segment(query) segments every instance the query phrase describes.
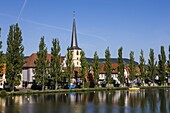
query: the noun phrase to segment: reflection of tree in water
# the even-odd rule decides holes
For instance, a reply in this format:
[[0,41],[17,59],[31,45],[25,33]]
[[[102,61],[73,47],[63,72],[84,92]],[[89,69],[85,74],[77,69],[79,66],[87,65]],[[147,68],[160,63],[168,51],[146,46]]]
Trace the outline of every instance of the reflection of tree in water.
[[[21,106],[15,106],[16,104],[14,100],[15,100],[15,97],[12,97],[12,96],[6,98],[6,108],[8,108],[8,109],[5,109],[5,113],[13,113],[14,112],[14,113],[21,113]],[[10,109],[9,108],[10,108]]]
[[140,100],[139,97],[139,92],[137,91],[129,91],[128,95],[129,97],[129,101],[130,113],[135,113],[137,109],[137,107],[139,107]]
[[90,92],[86,94],[86,101],[91,103],[92,101],[93,103],[94,97],[94,92]]
[[145,90],[141,90],[140,93],[141,94],[140,97],[140,102],[141,108],[141,112],[143,113],[147,112],[145,110],[147,106],[147,97],[146,96],[148,95],[145,94]]
[[150,109],[150,111],[152,111],[154,113],[156,112],[156,108],[158,108],[156,106],[158,102],[159,101],[155,98],[158,97],[156,95],[160,92],[156,92],[158,91],[154,89],[151,89],[147,91],[146,98],[147,98]]
[[166,108],[166,101],[167,103],[165,93],[166,90],[162,89],[160,90],[159,90],[160,104],[160,109],[161,113],[167,113]]

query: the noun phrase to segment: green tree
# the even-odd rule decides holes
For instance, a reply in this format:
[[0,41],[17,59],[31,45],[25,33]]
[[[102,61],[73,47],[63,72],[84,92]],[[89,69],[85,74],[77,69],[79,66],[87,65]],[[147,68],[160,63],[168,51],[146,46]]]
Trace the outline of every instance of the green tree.
[[71,50],[70,51],[68,47],[67,51],[66,60],[66,76],[68,81],[68,85],[70,85],[71,80],[71,76],[72,78],[74,74],[74,66],[72,58],[73,60],[73,56]]
[[53,39],[52,43],[53,47],[51,49],[51,53],[52,57],[51,55],[50,71],[52,81],[51,84],[53,87],[54,85],[56,90],[58,87],[58,81],[60,80],[62,73],[62,67],[60,59],[61,58],[60,51],[61,50],[59,40],[57,39]]
[[39,45],[39,51],[37,53],[37,58],[35,62],[36,66],[35,71],[35,80],[37,85],[42,86],[42,90],[46,89],[45,88],[45,84],[46,85],[48,78],[47,80],[48,74],[48,65],[49,61],[47,59],[47,49],[46,45],[44,41],[44,36],[42,37],[41,38]]
[[123,85],[124,83],[124,63],[122,55],[122,52],[123,48],[122,47],[118,49],[118,56],[117,60],[118,66],[118,76],[119,80]]
[[169,52],[167,64],[167,70],[169,76],[170,74],[170,44],[169,47]]
[[158,64],[158,68],[159,76],[161,80],[161,84],[164,84],[165,79],[166,75],[166,57],[164,49],[164,46],[161,46],[161,52],[158,56],[159,60]]
[[149,77],[152,81],[153,83],[154,81],[154,76],[156,73],[156,68],[157,62],[155,60],[154,54],[154,50],[152,49],[150,49],[149,57],[148,62],[148,68],[147,69],[149,70],[147,70]]
[[134,56],[134,52],[132,50],[130,53],[130,60],[128,68],[129,68],[130,78],[131,82],[134,78],[135,72],[135,67]]
[[109,84],[110,82],[112,71],[112,64],[110,59],[111,55],[109,49],[109,47],[107,47],[107,49],[105,51],[105,61],[104,68],[106,79],[106,80]]
[[[4,62],[3,51],[0,51],[0,73],[2,71],[4,64]],[[0,49],[2,49],[2,41],[0,41]],[[0,39],[1,37],[1,27],[0,29]]]
[[80,60],[81,64],[80,71],[82,79],[83,85],[83,89],[84,87],[84,79],[87,74],[88,70],[88,65],[85,55],[84,51],[81,51],[80,56],[81,54]]
[[93,59],[92,66],[93,70],[95,79],[95,85],[98,85],[99,77],[100,66],[99,62],[99,58],[97,54],[97,51],[95,51],[94,56],[94,61]]
[[144,79],[145,81],[146,73],[146,66],[144,56],[143,50],[141,50],[140,55],[140,65],[139,63],[140,73],[142,75],[140,75],[143,81]]
[[7,82],[11,89],[12,90],[14,91],[14,87],[18,85],[20,85],[21,79],[22,67],[24,63],[24,53],[23,55],[24,48],[22,44],[23,39],[22,38],[22,33],[18,25],[19,24],[14,24],[16,25],[11,25],[10,28],[7,40],[7,44],[6,59],[6,72]]

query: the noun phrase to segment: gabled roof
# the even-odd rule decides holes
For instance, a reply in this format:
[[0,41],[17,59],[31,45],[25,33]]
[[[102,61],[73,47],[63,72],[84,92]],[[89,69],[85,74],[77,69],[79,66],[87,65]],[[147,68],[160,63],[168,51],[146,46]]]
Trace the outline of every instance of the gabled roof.
[[[23,68],[34,68],[35,66],[35,62],[37,58],[37,54],[35,53],[32,54],[32,55],[25,58],[25,65],[24,63]],[[51,61],[51,57],[52,55],[51,54],[47,54],[47,60],[50,61]],[[62,56],[60,60],[61,60],[62,63],[65,57]]]

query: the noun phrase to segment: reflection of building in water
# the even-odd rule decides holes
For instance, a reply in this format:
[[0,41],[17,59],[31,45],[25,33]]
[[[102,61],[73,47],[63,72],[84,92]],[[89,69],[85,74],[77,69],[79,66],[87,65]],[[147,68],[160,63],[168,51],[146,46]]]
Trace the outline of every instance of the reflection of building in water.
[[82,94],[77,93],[73,93],[73,92],[69,94],[70,98],[71,104],[73,104],[73,105],[82,101]]
[[82,109],[80,103],[82,103],[82,98],[83,100],[82,95],[81,93],[73,93],[73,92],[69,94],[70,102],[71,106],[75,109],[71,109],[70,112],[73,113],[81,113],[82,111]]
[[125,93],[125,107],[129,106],[128,105],[128,95],[129,94]]
[[99,102],[102,103],[106,103],[106,92],[98,92]]
[[6,99],[4,98],[0,98],[0,113],[5,113],[5,109],[6,105],[5,107],[6,101]]
[[116,103],[120,100],[121,92],[123,91],[115,91],[114,99],[113,97],[112,100],[115,104]]
[[[24,104],[23,103],[23,98],[22,97],[24,96],[15,96],[14,98],[14,102],[20,105]],[[12,96],[12,98],[13,98],[13,97]]]

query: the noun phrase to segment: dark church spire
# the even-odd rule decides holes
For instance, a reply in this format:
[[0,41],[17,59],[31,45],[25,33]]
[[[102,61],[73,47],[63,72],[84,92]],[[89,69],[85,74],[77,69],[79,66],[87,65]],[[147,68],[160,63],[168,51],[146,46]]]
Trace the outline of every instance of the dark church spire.
[[71,46],[70,49],[80,49],[78,46],[77,38],[76,27],[75,14],[75,12],[72,13],[74,13],[73,16],[73,21],[72,34]]

